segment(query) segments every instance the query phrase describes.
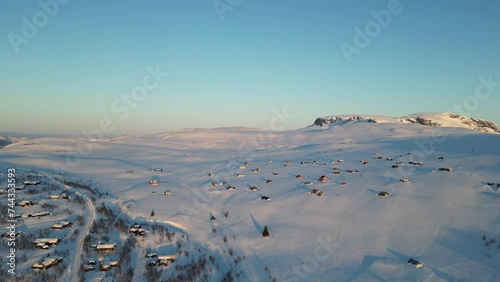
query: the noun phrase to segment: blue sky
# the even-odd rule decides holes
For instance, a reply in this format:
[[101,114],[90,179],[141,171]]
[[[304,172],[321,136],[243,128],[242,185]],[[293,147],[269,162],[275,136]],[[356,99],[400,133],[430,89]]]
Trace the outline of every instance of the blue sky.
[[[454,105],[472,101],[481,76],[500,83],[500,1],[447,1],[401,0],[395,14],[387,7],[398,3],[390,1],[336,1],[258,0],[219,0],[219,7],[230,7],[220,18],[212,0],[118,1],[70,1],[64,5],[54,0],[41,0],[53,9],[56,2],[58,10],[49,16],[38,2],[8,0],[0,3],[0,78],[0,132],[81,134],[82,130],[91,130],[99,127],[99,122],[106,117],[115,127],[112,134],[150,134],[183,128],[235,126],[268,127],[276,109],[296,115],[286,129],[299,128],[310,124],[319,116],[356,113],[398,116],[421,112],[443,112],[455,109]],[[110,106],[141,84],[149,66],[170,74],[157,85],[124,117]],[[496,85],[490,97],[469,105],[464,113],[499,123],[500,87]],[[388,11],[392,18],[368,36],[370,42],[365,46],[355,44],[356,27],[363,31],[376,20],[371,12]],[[359,50],[347,60],[340,46],[343,41]],[[24,17],[38,29],[27,38],[23,35]]]

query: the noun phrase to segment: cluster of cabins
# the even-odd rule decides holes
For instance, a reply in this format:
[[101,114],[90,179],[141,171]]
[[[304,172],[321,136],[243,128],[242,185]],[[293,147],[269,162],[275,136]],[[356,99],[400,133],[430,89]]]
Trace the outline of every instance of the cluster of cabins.
[[[88,260],[87,264],[84,267],[85,271],[91,271],[97,269],[103,271],[107,271],[111,269],[113,267],[118,267],[120,262],[116,261],[109,261],[105,262],[105,261],[101,259],[98,263],[94,260]],[[112,242],[108,242],[110,243],[101,243],[90,246],[94,248],[99,252],[113,251],[117,248],[117,244]]]
[[[102,271],[107,271],[111,269],[113,267],[117,267],[119,266],[119,262],[117,261],[113,261],[105,262],[104,260],[100,260],[98,263],[97,269],[101,270]],[[88,264],[84,267],[85,271],[91,271],[96,269],[96,261],[94,260],[90,260],[86,263]]]
[[154,266],[158,265],[163,266],[167,266],[171,263],[175,262],[176,258],[176,256],[174,255],[162,255],[158,256],[156,253],[146,254],[146,258],[148,258],[153,259],[146,263],[150,266]]
[[[323,196],[324,192],[318,189],[313,189],[309,192],[318,196]],[[382,191],[376,194],[381,197],[389,197],[390,195],[387,191]],[[322,175],[316,182],[323,182],[323,183],[328,181],[328,176]],[[417,162],[411,161],[407,163],[415,166],[424,166],[423,162]],[[393,161],[393,158],[387,157],[377,156],[372,159],[384,159],[387,161]],[[334,175],[340,175],[341,173],[339,167],[335,167],[332,169]],[[212,186],[216,187],[224,185],[228,185],[228,182],[220,183],[216,182],[212,182]],[[245,169],[250,164],[246,161],[243,165],[239,166],[239,169]],[[349,169],[344,172],[351,174],[361,172],[358,170],[349,170]],[[444,171],[453,172],[452,168],[439,168],[439,171]],[[404,178],[399,180],[402,183],[411,183],[410,179]],[[397,162],[391,166],[393,168],[399,168],[402,162]],[[251,191],[258,191],[259,189],[255,186],[250,186],[248,189]],[[236,187],[230,185],[226,187],[226,190],[236,190]],[[237,178],[242,178],[246,175],[238,173],[234,176]],[[330,161],[333,163],[343,163],[345,160],[340,159],[335,161]],[[269,201],[271,198],[262,195],[260,199]],[[366,160],[360,160],[361,164],[367,165],[370,163]],[[303,185],[309,186],[315,183],[307,181]],[[299,174],[294,177],[297,179],[303,179],[303,176]],[[269,184],[275,182],[268,178],[265,182]],[[306,161],[301,161],[299,164],[306,165],[310,163]],[[213,178],[216,174],[209,172],[208,176]],[[260,169],[257,168],[250,171],[254,172],[260,172]],[[339,186],[345,186],[348,184],[346,182],[342,182]],[[287,159],[285,166],[289,165],[291,161]],[[315,165],[318,163],[314,160],[311,164]],[[273,171],[273,175],[277,175],[279,174]],[[443,157],[438,158],[443,161],[444,157]],[[493,185],[493,183],[488,183],[488,185]],[[500,188],[500,184],[498,184],[498,188]],[[272,161],[267,162],[271,163]]]

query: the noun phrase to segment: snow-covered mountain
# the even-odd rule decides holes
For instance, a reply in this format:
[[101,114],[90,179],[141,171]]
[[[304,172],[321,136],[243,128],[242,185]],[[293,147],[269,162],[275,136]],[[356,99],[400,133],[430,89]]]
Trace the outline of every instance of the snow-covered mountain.
[[484,132],[500,134],[500,127],[492,122],[477,118],[472,118],[457,114],[451,113],[420,113],[401,117],[392,117],[372,115],[342,115],[325,117],[316,119],[313,125],[316,126],[326,126],[328,125],[335,126],[356,123],[407,123],[418,124],[426,126],[453,127],[466,128]]
[[13,143],[13,141],[8,137],[4,137],[0,136],[0,148],[1,148]]

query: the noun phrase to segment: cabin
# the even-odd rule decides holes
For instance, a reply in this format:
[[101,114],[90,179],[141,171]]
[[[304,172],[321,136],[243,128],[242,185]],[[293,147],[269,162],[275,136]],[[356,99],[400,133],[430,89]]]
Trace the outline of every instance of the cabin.
[[322,196],[324,195],[323,191],[322,191],[318,189],[312,189],[310,193],[314,194],[318,196]]
[[[43,248],[43,246],[47,246],[48,249],[48,246],[58,245],[60,243],[60,239],[58,238],[38,238],[33,241],[33,244],[38,247]],[[46,249],[45,247],[44,249]]]
[[116,243],[109,243],[105,244],[99,244],[95,246],[96,250],[101,251],[111,250],[115,250],[116,246],[117,247]]
[[381,197],[387,197],[391,195],[387,192],[383,191],[379,193],[378,196]]
[[318,181],[321,182],[325,182],[329,179],[328,178],[326,175],[322,175],[319,179]]
[[157,256],[156,259],[161,266],[161,264],[162,261],[167,262],[175,262],[176,258],[174,255],[167,255],[169,256],[164,255],[162,256]]
[[147,232],[148,231],[142,228],[131,228],[129,231],[129,233],[135,234],[137,236],[145,236]]
[[255,186],[251,186],[250,188],[249,186],[249,190],[254,191],[258,191],[259,189]]
[[107,264],[106,264],[103,262],[101,262],[99,269],[99,270],[104,271],[109,271],[111,269],[111,265]]
[[149,185],[159,185],[159,181],[157,180],[150,180],[149,183]]
[[52,199],[69,199],[69,197],[64,193],[60,194],[62,195],[50,195],[49,198]]
[[274,182],[273,180],[269,179],[268,180],[267,178],[266,183],[270,184]]
[[23,215],[23,217],[38,217],[50,215],[50,213],[46,211],[38,211],[40,212],[32,213],[31,213]]
[[44,270],[56,265],[60,263],[63,259],[62,257],[46,257],[44,260],[38,263],[33,264],[32,267],[33,268],[38,269],[42,269]]
[[140,226],[142,225],[135,224],[129,229],[129,233],[130,233],[134,234],[138,236],[142,236],[146,235],[147,230],[144,229]]
[[60,230],[71,227],[72,225],[73,227],[73,223],[68,221],[61,221],[63,222],[58,222],[60,223],[53,224],[51,228],[54,229]]
[[26,185],[18,185],[20,186],[16,186],[15,189],[16,190],[24,190],[25,186]]
[[22,207],[31,206],[36,204],[38,203],[34,202],[28,200],[24,200],[18,203],[15,204]]
[[169,261],[167,260],[160,260],[158,263],[159,266],[167,266],[169,265]]
[[270,201],[271,199],[271,198],[266,196],[262,196],[261,199],[261,200]]
[[439,168],[439,171],[444,171],[451,172],[454,170],[451,168]]
[[409,264],[415,265],[416,268],[420,268],[423,267],[423,264],[420,262],[412,258],[411,257],[408,261]]
[[400,182],[404,183],[408,183],[412,182],[408,179],[404,178],[399,180],[401,181]]

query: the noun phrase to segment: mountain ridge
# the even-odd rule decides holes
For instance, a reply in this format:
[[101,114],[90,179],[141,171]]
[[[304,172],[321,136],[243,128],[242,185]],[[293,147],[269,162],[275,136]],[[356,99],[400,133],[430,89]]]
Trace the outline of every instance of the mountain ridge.
[[337,115],[317,118],[311,126],[323,127],[328,126],[339,126],[356,123],[396,123],[417,124],[425,126],[442,127],[453,127],[464,128],[478,131],[488,133],[500,134],[500,126],[492,122],[482,119],[476,118],[472,118],[462,115],[454,113],[419,113],[400,117],[392,117],[380,115]]

